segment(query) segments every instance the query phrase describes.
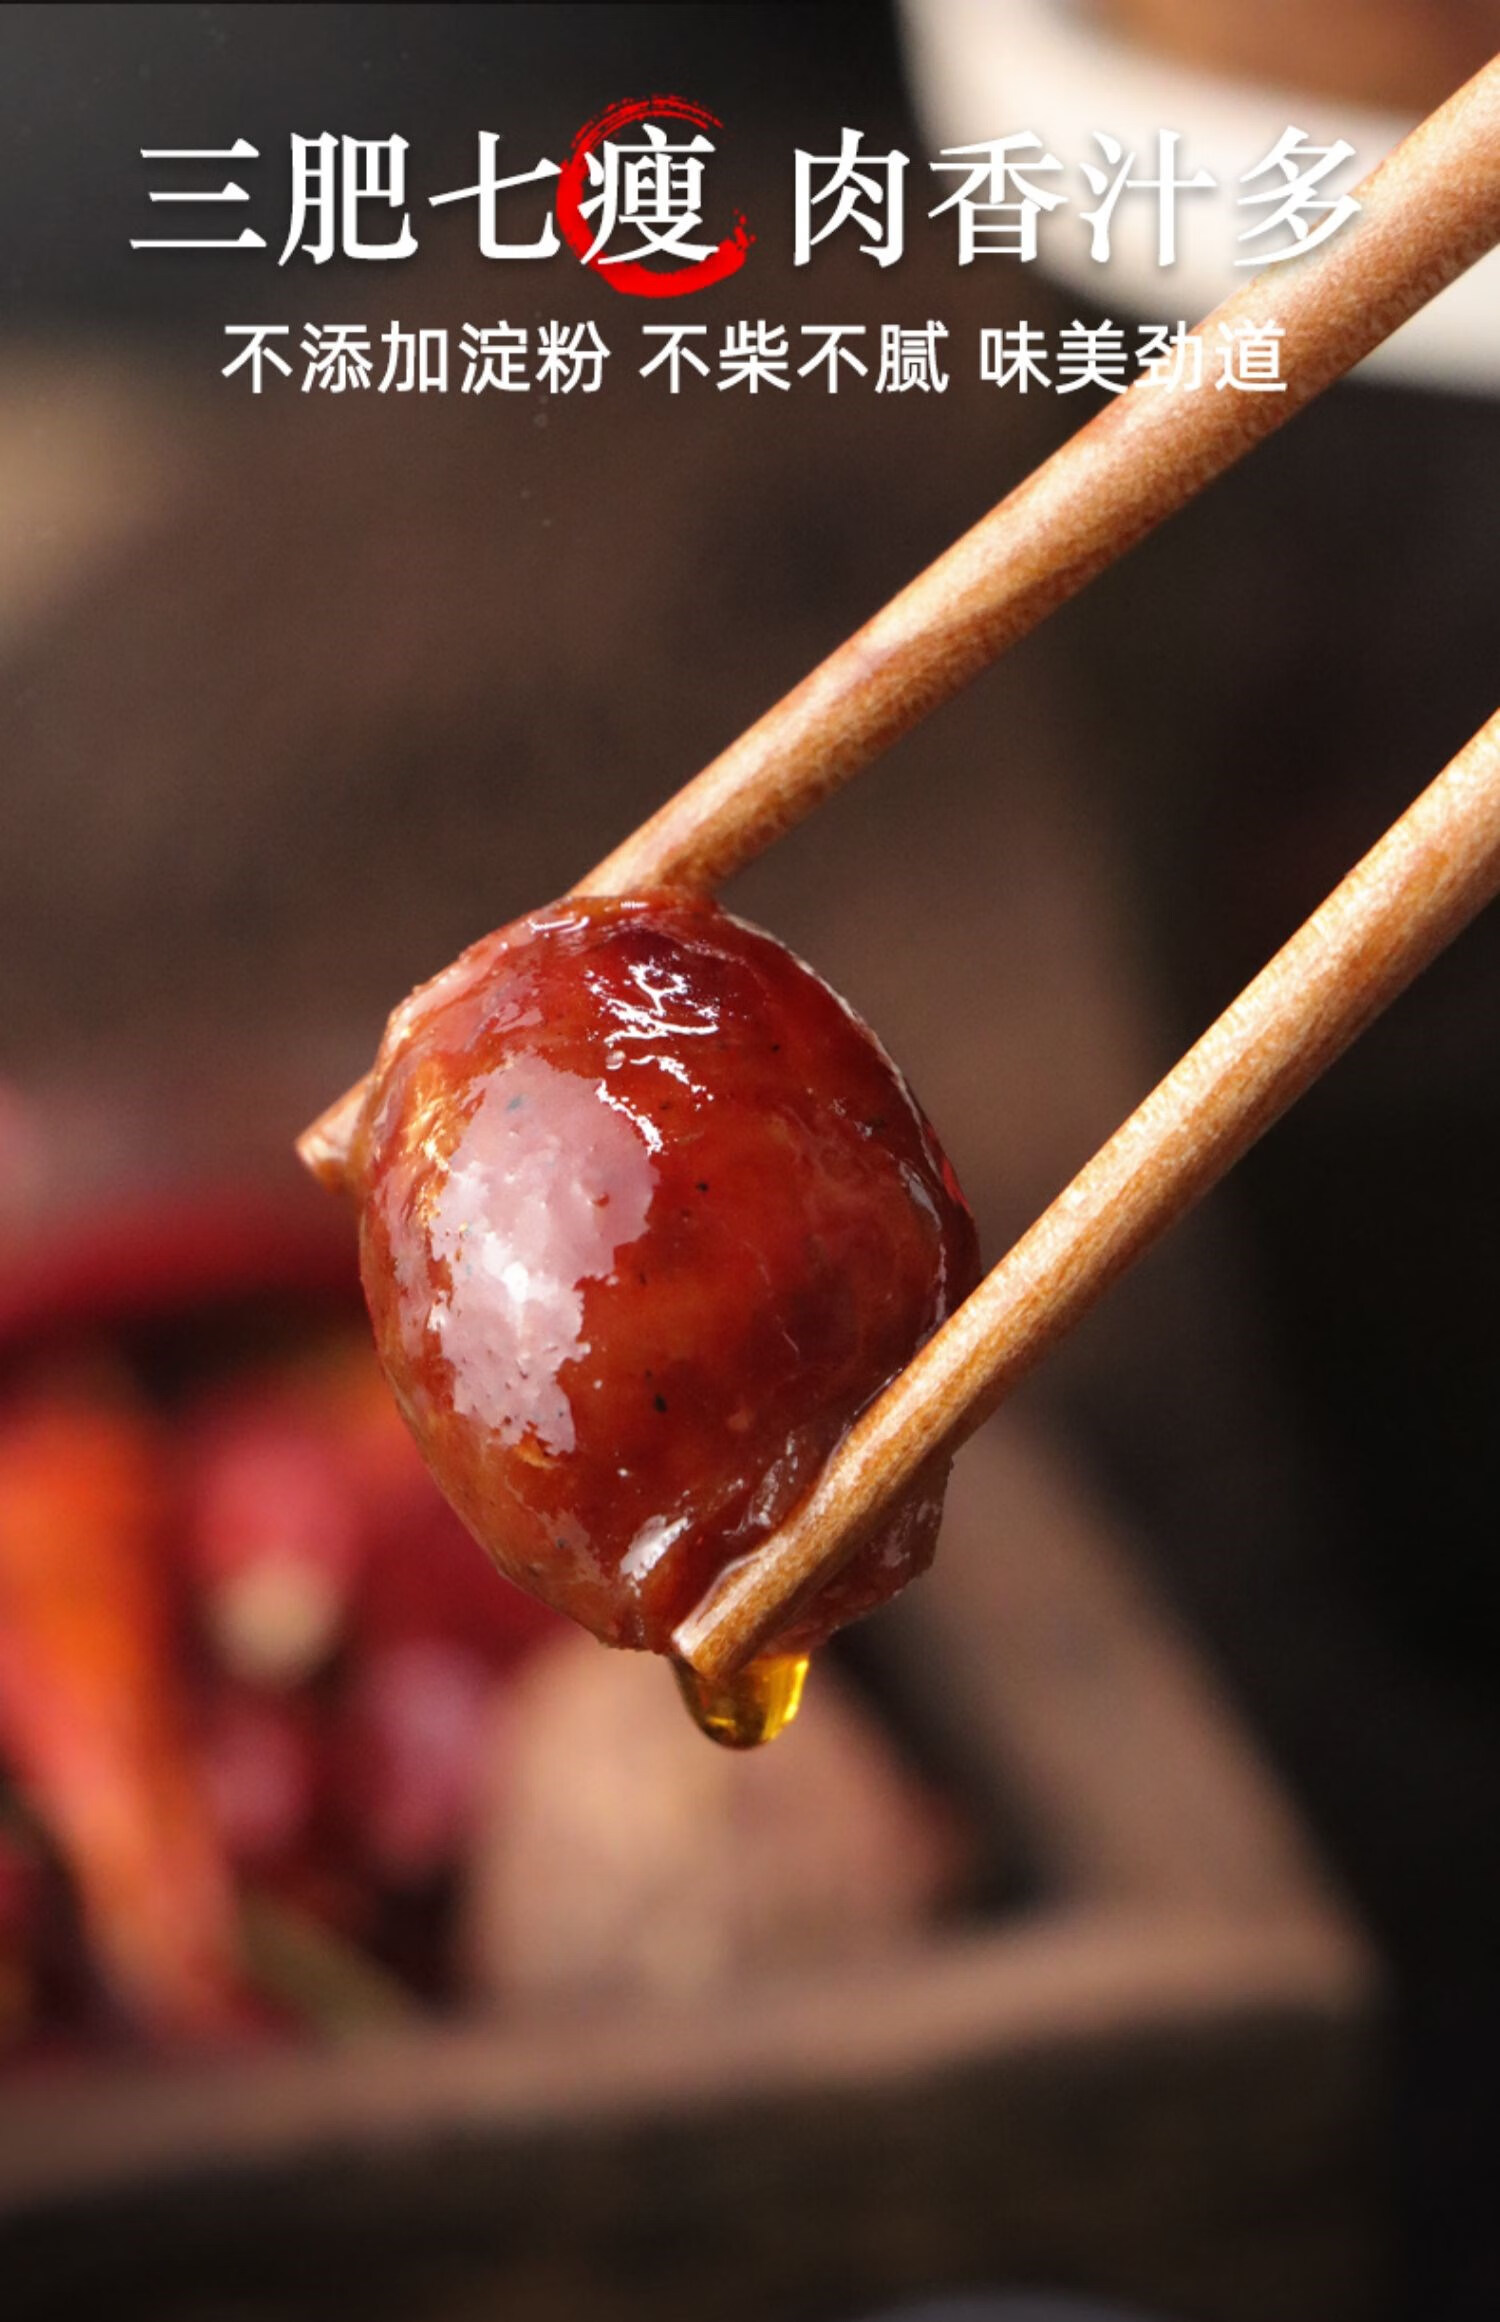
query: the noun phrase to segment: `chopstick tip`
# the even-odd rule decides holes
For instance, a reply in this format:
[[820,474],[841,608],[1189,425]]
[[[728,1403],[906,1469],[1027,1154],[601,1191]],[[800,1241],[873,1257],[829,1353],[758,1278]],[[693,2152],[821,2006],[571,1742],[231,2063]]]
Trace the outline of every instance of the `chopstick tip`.
[[303,1131],[294,1144],[299,1160],[326,1190],[335,1193],[351,1191],[350,1157],[366,1094],[366,1085],[363,1081],[350,1089]]

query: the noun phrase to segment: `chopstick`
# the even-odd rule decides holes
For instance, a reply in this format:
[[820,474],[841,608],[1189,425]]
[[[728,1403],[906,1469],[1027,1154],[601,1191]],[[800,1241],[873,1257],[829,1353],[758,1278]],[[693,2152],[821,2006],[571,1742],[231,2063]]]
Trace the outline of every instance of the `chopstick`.
[[[1500,239],[1500,59],[1496,59],[1423,123],[1358,187],[1361,215],[1310,254],[1261,273],[1198,326],[1211,347],[1223,331],[1278,324],[1283,393],[1137,383],[1105,409],[571,890],[576,894],[626,894],[664,885],[707,891],[747,863],[1156,526],[1348,370]],[[340,1186],[367,1084],[360,1082],[325,1112],[297,1141],[304,1163],[330,1187]]]
[[797,1511],[779,1531],[726,1572],[674,1634],[673,1649],[705,1678],[721,1681],[743,1665],[852,1555],[922,1468],[942,1465],[1119,1275],[1210,1187],[1500,890],[1500,714],[1498,710],[1081,1171],[968,1299],[856,1422]]
[[1137,383],[1100,413],[573,888],[575,894],[625,894],[664,884],[707,891],[728,878],[1372,350],[1500,239],[1500,59],[1493,61],[1411,134],[1357,189],[1361,215],[1306,257],[1266,269],[1197,326],[1210,350],[1224,345],[1219,332],[1278,323],[1284,393]]

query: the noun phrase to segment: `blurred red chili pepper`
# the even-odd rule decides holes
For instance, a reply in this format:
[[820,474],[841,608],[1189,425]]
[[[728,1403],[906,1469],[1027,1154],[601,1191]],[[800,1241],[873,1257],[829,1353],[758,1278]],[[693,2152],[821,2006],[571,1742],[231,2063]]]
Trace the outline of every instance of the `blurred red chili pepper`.
[[383,1882],[398,1889],[418,1886],[456,1868],[463,1858],[472,1835],[496,1679],[479,1654],[449,1642],[420,1637],[378,1646],[362,1658],[341,1708],[332,1763],[333,1801],[342,1827],[364,1864]]
[[0,2055],[18,2046],[32,2029],[38,2008],[41,1952],[45,1936],[45,1870],[37,1837],[0,1807]]
[[214,1819],[236,1872],[275,1881],[303,1864],[315,1842],[323,1742],[320,1721],[312,1705],[300,1696],[266,1692],[231,1684],[212,1688],[205,1706],[199,1739],[204,1785]]
[[155,1544],[163,1486],[150,1427],[125,1398],[111,1402],[91,1388],[25,1394],[0,1415],[0,1753],[65,1860],[80,1896],[94,1957],[113,1998],[138,2025],[163,2039],[213,2038],[249,2021],[236,1955],[232,1898],[226,1865],[184,1745],[184,1719]]
[[297,1686],[328,1662],[344,1639],[350,1599],[366,1549],[365,1515],[349,1456],[330,1427],[326,1392],[316,1371],[307,1383],[290,1374],[254,1378],[205,1406],[189,1436],[184,1549],[189,1573],[210,1640],[223,1667],[247,1683],[286,1688]]

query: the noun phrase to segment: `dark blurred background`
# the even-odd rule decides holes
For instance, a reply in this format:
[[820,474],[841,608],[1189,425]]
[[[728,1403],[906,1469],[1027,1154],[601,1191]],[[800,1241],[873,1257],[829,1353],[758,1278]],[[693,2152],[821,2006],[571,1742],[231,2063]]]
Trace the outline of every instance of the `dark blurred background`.
[[[860,124],[872,149],[928,150],[908,107],[897,26],[881,8],[811,7],[9,7],[0,13],[0,489],[11,506],[0,533],[0,949],[14,1218],[228,1170],[287,1174],[289,1136],[363,1065],[393,1000],[482,930],[561,890],[1071,430],[1087,397],[997,396],[966,357],[980,325],[1071,320],[1077,299],[1007,265],[961,271],[931,235],[887,273],[840,239],[791,268],[790,153]],[[734,885],[731,902],[802,950],[879,1028],[941,1127],[995,1254],[1494,706],[1500,403],[1359,382],[1334,391]],[[1456,2319],[1500,2311],[1500,2247],[1489,2190],[1500,2071],[1497,1635],[1500,920],[1470,932],[1024,1391],[1121,1510],[1300,1804],[1393,1974],[1399,2312]],[[632,360],[636,315],[572,262],[487,273],[466,210],[423,211],[422,257],[400,268],[274,263],[284,228],[287,131],[409,137],[413,196],[472,181],[474,127],[502,126],[514,169],[553,154],[614,94],[676,88],[724,117],[718,179],[760,237],[746,274],[693,302],[693,321],[947,321],[954,379],[946,396],[663,394]],[[617,353],[595,398],[264,395],[222,377],[224,321],[447,323],[593,316]],[[255,141],[268,252],[225,260],[129,251],[146,222],[142,145],[224,145]]]

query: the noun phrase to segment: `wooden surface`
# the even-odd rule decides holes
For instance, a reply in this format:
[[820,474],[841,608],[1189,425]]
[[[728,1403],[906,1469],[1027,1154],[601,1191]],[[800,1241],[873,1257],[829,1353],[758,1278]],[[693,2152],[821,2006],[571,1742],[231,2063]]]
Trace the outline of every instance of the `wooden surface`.
[[946,1460],[1117,1277],[1207,1190],[1500,890],[1500,715],[1498,711],[1154,1090],[853,1427],[782,1530],[728,1570],[674,1635],[676,1649],[706,1676],[722,1677],[745,1663],[852,1555],[923,1466]]
[[1364,2322],[1374,2311],[1376,2160],[1381,2103],[1376,1974],[1271,1778],[1066,1462],[1009,1420],[976,1443],[956,1491],[941,1566],[909,1599],[887,1642],[925,1702],[943,1704],[977,1804],[998,1798],[1034,1873],[1026,1909],[940,1934],[902,1960],[743,1988],[732,2010],[691,2006],[432,2031],[332,2053],[300,2051],[219,2072],[156,2072],[7,2092],[0,2101],[0,2261],[15,2322],[105,2307],[120,2322],[191,2322],[231,2308],[239,2322],[320,2322],[346,2314],[431,2322],[500,2313],[516,2322],[748,2322],[856,2311],[947,2282],[1043,2280],[1219,2322]]

